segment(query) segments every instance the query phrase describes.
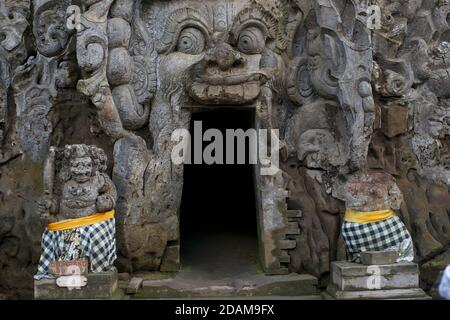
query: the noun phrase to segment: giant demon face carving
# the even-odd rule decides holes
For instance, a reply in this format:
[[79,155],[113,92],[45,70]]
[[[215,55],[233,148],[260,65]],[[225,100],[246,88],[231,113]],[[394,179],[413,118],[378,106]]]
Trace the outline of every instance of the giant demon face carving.
[[270,8],[261,1],[232,1],[226,2],[208,1],[202,5],[197,2],[174,2],[165,5],[164,11],[144,11],[151,14],[147,21],[152,21],[152,28],[155,33],[157,52],[162,56],[159,63],[160,90],[166,90],[181,84],[184,86],[187,97],[192,105],[242,105],[252,103],[261,94],[262,88],[275,79],[281,66],[281,58],[277,52],[283,48],[283,34],[281,30],[283,16],[281,7],[272,4]]

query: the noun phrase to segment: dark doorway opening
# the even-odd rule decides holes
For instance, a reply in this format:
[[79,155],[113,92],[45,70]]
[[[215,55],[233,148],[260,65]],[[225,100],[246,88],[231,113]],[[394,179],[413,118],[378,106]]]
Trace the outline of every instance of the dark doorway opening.
[[[203,277],[217,277],[255,271],[258,263],[258,250],[257,217],[253,169],[253,165],[248,163],[248,142],[246,142],[246,164],[184,164],[184,180],[182,200],[180,211],[181,257],[182,270],[201,271]],[[191,155],[195,147],[193,132],[194,121],[202,121],[203,132],[210,128],[218,129],[222,132],[225,145],[225,129],[241,129],[246,130],[253,127],[253,112],[238,110],[228,110],[218,109],[218,110],[193,113],[191,123]],[[210,143],[204,141],[203,148]],[[226,150],[224,150],[224,160],[226,155]],[[234,155],[236,156],[236,143]]]

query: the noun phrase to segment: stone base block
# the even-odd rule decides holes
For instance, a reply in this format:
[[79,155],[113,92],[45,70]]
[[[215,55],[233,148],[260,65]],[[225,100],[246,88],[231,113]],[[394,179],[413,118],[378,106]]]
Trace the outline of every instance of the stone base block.
[[351,291],[345,291],[339,290],[335,285],[329,285],[327,288],[328,297],[324,297],[325,299],[348,300],[407,300],[412,299],[423,300],[427,300],[431,299],[421,288],[399,289],[373,290]]
[[34,298],[38,299],[116,299],[120,294],[118,288],[118,279],[117,272],[111,272],[95,273],[90,273],[86,275],[87,279],[87,285],[78,289],[74,288],[70,289],[65,287],[59,287],[56,283],[56,279],[47,279],[35,280],[34,285]]
[[392,264],[396,263],[398,256],[398,255],[397,251],[368,251],[366,252],[361,252],[360,257],[362,264],[367,265],[381,265]]
[[331,282],[340,290],[350,291],[355,290],[391,289],[396,289],[415,288],[419,287],[419,277],[418,266],[414,263],[398,263],[387,265],[374,265],[368,266],[344,261],[332,262]]
[[422,289],[419,288],[419,273],[417,264],[408,262],[383,265],[365,265],[343,261],[332,262],[331,269],[331,280],[326,292],[332,299],[401,299],[412,298],[425,299],[429,298]]

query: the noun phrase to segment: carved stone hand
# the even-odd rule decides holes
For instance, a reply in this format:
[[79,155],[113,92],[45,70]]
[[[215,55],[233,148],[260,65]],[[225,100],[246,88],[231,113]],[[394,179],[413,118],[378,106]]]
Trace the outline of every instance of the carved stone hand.
[[42,199],[37,202],[38,204],[38,209],[37,211],[42,220],[49,220],[51,215],[56,213],[57,209],[57,204],[56,199],[50,196],[44,196]]
[[97,211],[100,213],[109,211],[110,210],[113,208],[113,202],[109,195],[101,195],[97,198],[96,203]]

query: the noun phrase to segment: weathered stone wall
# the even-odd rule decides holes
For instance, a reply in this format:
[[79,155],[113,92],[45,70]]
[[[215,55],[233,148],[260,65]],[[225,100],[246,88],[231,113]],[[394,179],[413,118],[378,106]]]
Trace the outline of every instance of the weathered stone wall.
[[[404,199],[399,212],[412,235],[425,286],[431,288],[440,269],[449,263],[450,223],[450,172],[447,165],[450,130],[450,85],[448,60],[450,56],[450,2],[443,0],[219,0],[197,1],[69,0],[0,0],[0,286],[4,288],[29,288],[39,254],[39,241],[43,228],[36,215],[36,201],[42,193],[42,166],[49,147],[75,143],[95,144],[108,153],[109,171],[117,188],[119,266],[123,271],[175,269],[179,258],[178,210],[181,197],[183,170],[170,162],[171,134],[176,128],[189,128],[191,113],[201,108],[246,106],[255,108],[255,126],[259,128],[279,128],[282,140],[281,174],[259,180],[261,208],[277,225],[261,218],[263,228],[270,225],[274,231],[267,233],[268,268],[273,271],[288,270],[322,276],[328,274],[330,261],[345,258],[345,250],[340,232],[344,203],[332,196],[334,178],[368,170],[382,171],[395,177]],[[276,203],[276,208],[268,208],[267,203]],[[301,210],[301,219],[294,215]]]

